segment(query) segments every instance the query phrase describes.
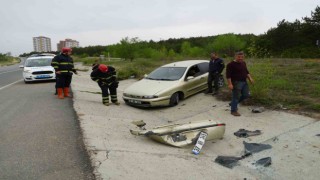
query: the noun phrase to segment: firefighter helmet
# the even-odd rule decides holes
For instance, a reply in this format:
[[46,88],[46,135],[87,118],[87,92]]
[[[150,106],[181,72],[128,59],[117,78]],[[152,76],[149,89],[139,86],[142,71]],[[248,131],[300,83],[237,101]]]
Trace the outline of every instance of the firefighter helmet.
[[98,67],[101,72],[106,73],[108,70],[108,66],[104,65],[105,64],[100,64],[99,67]]
[[63,47],[62,49],[62,53],[67,53],[72,51],[72,49],[67,47]]

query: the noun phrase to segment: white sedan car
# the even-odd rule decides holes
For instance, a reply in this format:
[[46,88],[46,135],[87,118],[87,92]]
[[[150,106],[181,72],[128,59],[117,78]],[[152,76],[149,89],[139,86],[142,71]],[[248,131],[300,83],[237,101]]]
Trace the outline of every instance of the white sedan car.
[[31,82],[34,81],[51,80],[55,80],[55,71],[53,67],[51,66],[51,62],[54,56],[55,55],[47,54],[42,54],[38,55],[35,55],[26,59],[24,66],[20,66],[22,69],[23,67],[23,78],[25,83]]
[[[126,104],[134,106],[146,107],[159,106],[174,106],[178,104],[180,100],[207,89],[208,70],[209,62],[208,60],[187,60],[185,61],[176,62],[168,64],[156,69],[143,79],[133,84],[124,90],[123,97]],[[221,83],[223,86],[223,77],[221,77]]]

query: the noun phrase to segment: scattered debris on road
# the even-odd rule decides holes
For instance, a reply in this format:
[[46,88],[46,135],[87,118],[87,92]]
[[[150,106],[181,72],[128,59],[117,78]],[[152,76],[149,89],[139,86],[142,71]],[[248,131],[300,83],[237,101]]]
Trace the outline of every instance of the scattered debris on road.
[[103,94],[101,92],[97,92],[85,91],[81,91],[79,92],[83,92],[95,94]]
[[226,156],[218,156],[215,160],[215,162],[219,164],[228,168],[232,168],[237,165],[238,165],[238,161],[244,158],[242,157]]
[[250,131],[245,129],[239,129],[238,131],[234,133],[234,135],[241,138],[241,137],[246,138],[250,136],[254,136],[262,134],[261,130]]
[[252,109],[251,112],[254,113],[261,113],[265,111],[265,108],[263,107],[256,107]]
[[257,153],[264,150],[271,149],[272,147],[272,146],[268,144],[252,143],[248,143],[244,141],[243,142],[245,149],[245,154],[249,153],[253,154],[251,153]]
[[[273,147],[270,145],[266,144],[250,143],[246,143],[244,140],[243,142],[245,149],[244,155],[240,156],[242,157],[230,156],[218,156],[215,160],[215,162],[219,164],[228,168],[232,168],[237,165],[238,165],[238,161],[244,159],[249,156],[250,156],[254,153],[256,153],[267,149],[271,149]],[[259,160],[255,163],[256,165],[269,166],[271,163],[271,157],[266,157],[268,158],[263,158]]]
[[272,161],[271,162],[271,157],[265,157],[267,158],[263,158],[256,161],[255,164],[260,166],[264,166],[265,167],[270,166]]
[[176,147],[182,147],[191,144],[195,144],[199,137],[201,132],[207,133],[206,140],[213,140],[220,139],[224,136],[225,130],[225,124],[211,120],[203,120],[201,121],[195,121],[183,124],[170,124],[156,127],[150,130],[130,130],[131,134],[136,135],[143,135],[149,137],[154,140],[162,143]]
[[139,121],[134,121],[131,123],[137,126],[142,130],[145,130],[145,127],[146,123],[142,120],[137,120]]
[[205,143],[206,137],[207,139],[208,134],[204,132],[200,132],[199,137],[197,141],[195,146],[194,147],[192,151],[192,153],[196,155],[200,154],[200,152],[202,148]]

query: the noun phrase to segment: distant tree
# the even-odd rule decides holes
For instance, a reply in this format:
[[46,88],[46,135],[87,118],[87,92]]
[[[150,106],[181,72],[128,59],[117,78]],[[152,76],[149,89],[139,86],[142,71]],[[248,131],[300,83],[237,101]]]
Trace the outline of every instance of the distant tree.
[[245,45],[246,45],[245,42],[235,35],[233,34],[225,34],[217,37],[212,44],[213,51],[215,51],[222,55],[230,57],[232,57],[236,51],[244,49]]
[[124,60],[130,59],[128,60],[133,61],[135,57],[137,48],[137,44],[140,40],[137,37],[129,39],[129,37],[124,37],[126,38],[121,39],[120,44],[120,51],[119,53],[120,57],[126,59]]
[[173,60],[175,58],[176,54],[174,50],[172,49],[171,48],[168,52],[168,56],[167,54],[169,60]]
[[315,25],[320,26],[320,8],[318,5],[315,9],[315,11],[311,11],[311,15],[310,19],[309,17],[304,17],[303,20],[307,23]]

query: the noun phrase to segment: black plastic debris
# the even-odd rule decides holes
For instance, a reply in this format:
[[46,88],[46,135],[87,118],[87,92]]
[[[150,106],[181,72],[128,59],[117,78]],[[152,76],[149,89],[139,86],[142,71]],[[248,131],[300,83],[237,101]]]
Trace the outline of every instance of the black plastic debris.
[[318,136],[320,137],[320,134],[315,135]]
[[238,165],[238,161],[244,158],[240,157],[228,156],[218,156],[215,160],[215,162],[219,164],[228,168],[232,168],[237,165]]
[[238,131],[234,133],[235,136],[240,137],[247,138],[245,137],[260,135],[262,133],[261,130],[250,131],[245,129],[239,129]]
[[245,154],[250,153],[256,153],[264,150],[271,149],[272,147],[271,145],[267,144],[252,143],[248,143],[244,141],[243,142],[245,149]]
[[264,166],[265,167],[270,166],[272,161],[271,162],[271,157],[265,157],[267,158],[263,158],[256,161],[255,164],[260,166]]

